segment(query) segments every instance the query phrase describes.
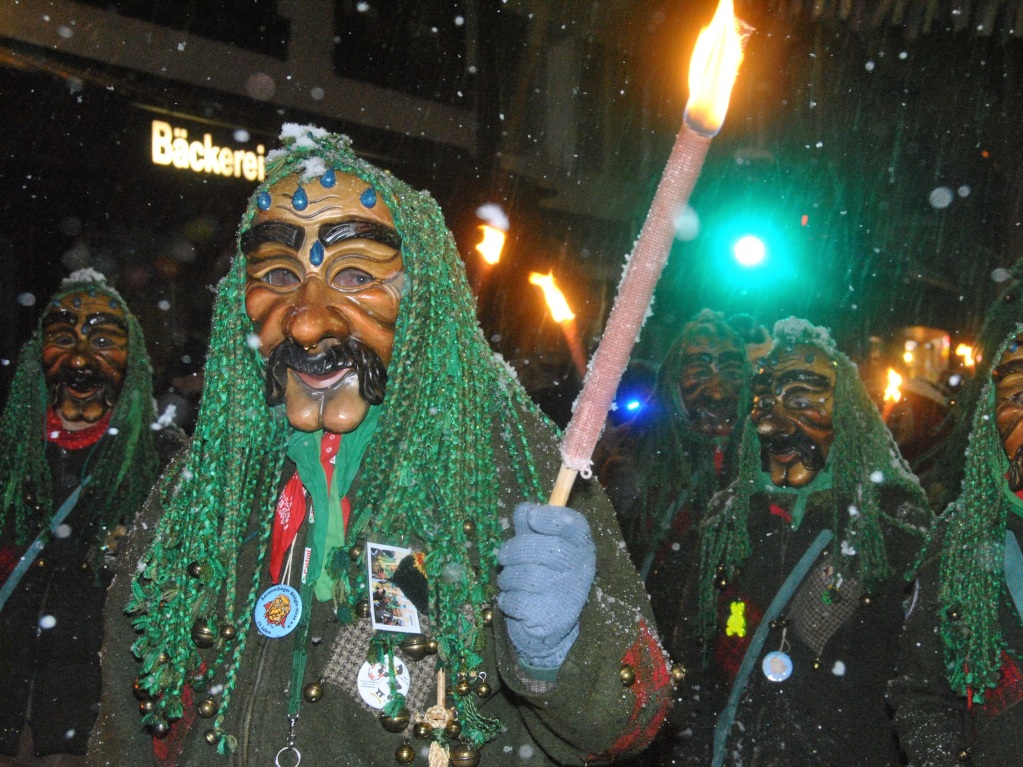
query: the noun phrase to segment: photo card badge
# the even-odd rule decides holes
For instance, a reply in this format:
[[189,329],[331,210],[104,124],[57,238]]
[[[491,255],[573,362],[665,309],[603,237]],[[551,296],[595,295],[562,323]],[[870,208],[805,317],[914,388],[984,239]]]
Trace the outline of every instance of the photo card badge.
[[414,555],[410,549],[369,542],[366,543],[367,551],[368,580],[371,604],[370,616],[373,630],[419,634],[420,630],[418,610],[412,601],[395,581],[395,576],[403,560]]

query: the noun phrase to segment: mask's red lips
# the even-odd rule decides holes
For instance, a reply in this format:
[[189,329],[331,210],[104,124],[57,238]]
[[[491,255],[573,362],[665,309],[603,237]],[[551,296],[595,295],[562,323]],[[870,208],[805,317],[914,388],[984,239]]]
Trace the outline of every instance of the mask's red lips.
[[321,376],[293,371],[300,380],[312,389],[320,390],[327,389],[333,386],[341,380],[354,369],[350,368],[343,368],[339,370],[329,374]]

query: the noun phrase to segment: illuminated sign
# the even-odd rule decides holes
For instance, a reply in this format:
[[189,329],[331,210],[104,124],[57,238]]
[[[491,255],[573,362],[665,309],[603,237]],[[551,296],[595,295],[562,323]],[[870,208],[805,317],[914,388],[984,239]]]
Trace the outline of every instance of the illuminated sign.
[[264,145],[258,145],[255,152],[248,150],[214,145],[211,134],[205,133],[202,139],[189,141],[187,129],[173,126],[165,121],[153,120],[151,146],[152,160],[154,164],[173,167],[198,173],[205,173],[227,177],[244,178],[250,181],[263,181],[265,177],[264,156]]

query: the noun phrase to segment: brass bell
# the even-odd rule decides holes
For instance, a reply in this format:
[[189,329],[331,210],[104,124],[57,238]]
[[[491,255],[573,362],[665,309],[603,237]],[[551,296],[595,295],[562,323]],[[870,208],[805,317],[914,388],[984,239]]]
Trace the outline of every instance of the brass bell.
[[142,687],[138,678],[133,681],[132,690],[135,698],[141,701],[148,700],[152,697],[149,692]]
[[170,657],[165,651],[161,651],[157,657],[156,661],[156,665],[163,665],[169,663]]
[[216,641],[216,635],[209,625],[201,621],[196,621],[192,628],[191,634],[193,641],[198,648],[203,649],[212,647]]
[[368,618],[370,614],[370,607],[367,600],[363,599],[358,601],[355,606],[356,614],[361,618]]
[[636,674],[634,669],[628,665],[622,665],[619,672],[619,677],[623,686],[630,687],[636,682]]
[[955,621],[960,620],[961,616],[960,612],[957,610],[951,610],[948,614],[950,620]]
[[678,684],[685,680],[687,673],[686,668],[680,663],[674,663],[670,669],[670,675],[673,683]]
[[957,760],[963,763],[967,763],[971,761],[971,758],[969,749],[963,748],[957,752]]
[[471,520],[465,520],[462,525],[465,535],[470,536],[474,534],[476,530],[476,525],[475,521]]
[[461,733],[462,729],[460,722],[456,719],[453,719],[447,723],[444,728],[445,733],[449,739],[457,739]]
[[315,703],[321,699],[323,695],[323,686],[317,681],[305,685],[302,689],[302,693],[304,700],[310,703]]
[[354,544],[349,550],[349,555],[351,560],[356,561],[361,557],[364,550],[363,544]]
[[204,738],[208,744],[216,746],[219,740],[219,736],[215,730],[211,729],[204,732]]
[[188,572],[190,576],[197,579],[201,577],[203,569],[201,563],[197,561],[192,561],[188,566]]
[[201,701],[197,704],[196,709],[199,715],[204,718],[212,718],[217,713],[218,707],[216,701],[210,697]]
[[467,743],[463,742],[450,749],[449,757],[452,767],[477,767],[480,761],[480,752]]
[[872,603],[872,596],[869,594],[864,594],[860,596],[860,601],[863,606],[867,606],[869,607]]
[[429,723],[421,721],[413,725],[412,733],[415,738],[420,739],[428,739],[432,736],[433,728]]
[[475,689],[476,695],[482,698],[488,697],[492,692],[492,686],[484,680],[482,680],[476,685]]
[[426,650],[428,654],[433,655],[437,654],[439,648],[439,644],[437,640],[433,638],[429,638],[426,643]]
[[492,607],[488,605],[481,610],[481,616],[484,626],[491,626],[493,621],[493,611]]
[[822,667],[823,663],[822,659],[818,657],[814,659],[812,666],[814,670],[818,670]]
[[415,759],[415,751],[407,742],[398,747],[395,753],[395,758],[398,763],[402,765],[410,764]]
[[715,586],[720,589],[725,589],[728,585],[728,580],[726,576],[722,574],[723,575],[718,575],[715,579]]
[[153,736],[159,739],[166,737],[170,731],[170,727],[167,721],[161,719],[150,725],[149,729]]
[[460,679],[456,684],[454,690],[459,695],[467,695],[473,689],[467,679]]
[[231,640],[235,638],[237,634],[237,630],[235,626],[228,624],[224,624],[220,629],[220,635],[223,639],[227,640]]
[[428,654],[426,637],[421,634],[413,634],[400,643],[400,650],[411,660],[415,662],[424,658]]
[[142,700],[139,704],[139,709],[140,715],[145,715],[152,712],[155,708],[155,702],[150,699]]
[[380,717],[381,724],[386,731],[393,733],[398,733],[404,731],[408,726],[410,722],[410,714],[407,708],[403,708],[394,716],[388,716],[382,713]]

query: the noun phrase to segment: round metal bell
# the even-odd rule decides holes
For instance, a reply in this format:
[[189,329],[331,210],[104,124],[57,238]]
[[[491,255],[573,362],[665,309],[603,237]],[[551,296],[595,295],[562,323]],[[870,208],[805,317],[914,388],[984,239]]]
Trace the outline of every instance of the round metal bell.
[[408,658],[414,662],[421,660],[428,654],[427,643],[427,639],[421,634],[414,634],[405,639],[400,645],[400,649]]
[[304,700],[310,703],[315,703],[321,699],[323,695],[323,686],[317,681],[305,685],[302,689],[302,693]]
[[462,679],[456,683],[454,690],[459,695],[466,695],[470,693],[472,688],[470,684],[466,679]]
[[167,736],[170,731],[170,727],[167,721],[161,719],[160,721],[155,722],[148,727],[152,735],[156,738],[161,739]]
[[685,680],[687,673],[686,668],[680,663],[676,663],[671,666],[670,675],[673,683],[678,684]]
[[456,719],[453,719],[444,726],[445,733],[449,739],[457,739],[461,733],[462,729],[460,722]]
[[191,577],[196,578],[201,578],[203,568],[201,563],[197,561],[192,561],[188,566],[188,572]]
[[415,759],[415,751],[407,742],[398,747],[395,753],[395,758],[398,763],[402,765],[410,764]]
[[620,680],[623,686],[630,687],[635,683],[636,679],[635,669],[628,665],[623,665],[620,669],[619,674]]
[[428,654],[433,655],[437,654],[439,648],[439,644],[437,640],[433,638],[429,638],[426,643],[426,649]]
[[370,614],[370,608],[367,600],[363,599],[358,601],[355,606],[356,614],[361,618],[368,618]]
[[134,697],[141,701],[150,700],[152,696],[142,687],[138,678],[133,681],[132,689]]
[[381,724],[386,731],[393,733],[398,733],[404,731],[408,726],[410,722],[410,713],[406,708],[402,708],[394,717],[380,714],[380,720]]
[[350,559],[354,561],[358,560],[361,556],[364,550],[363,544],[354,544],[349,550]]
[[488,697],[492,692],[492,688],[490,684],[484,680],[482,680],[476,685],[475,689],[476,695],[482,698]]
[[462,742],[450,750],[449,755],[450,762],[453,767],[477,767],[480,761],[480,752],[465,742]]
[[192,628],[191,634],[193,641],[198,648],[203,649],[212,647],[216,642],[216,634],[207,623],[200,621],[196,621]]
[[204,718],[212,718],[217,712],[218,706],[215,700],[211,698],[208,698],[201,701],[197,704],[196,709],[199,715]]
[[465,535],[470,536],[474,534],[476,530],[476,525],[475,521],[471,520],[467,520],[463,522],[463,531]]
[[208,744],[213,745],[217,745],[219,740],[219,736],[215,730],[211,729],[204,732],[204,738]]
[[487,606],[482,609],[481,614],[482,621],[485,626],[491,626],[493,622],[493,610],[491,606]]
[[413,727],[412,733],[415,738],[420,739],[429,739],[432,735],[433,731],[433,727],[429,724],[425,722],[417,722]]
[[228,624],[224,624],[220,629],[220,635],[223,639],[227,640],[231,640],[235,638],[237,634],[237,630],[235,626]]
[[155,703],[152,699],[142,700],[139,704],[139,709],[140,715],[145,715],[152,712],[155,708]]

